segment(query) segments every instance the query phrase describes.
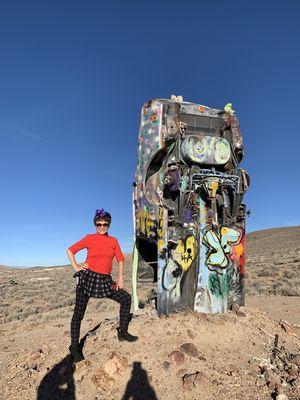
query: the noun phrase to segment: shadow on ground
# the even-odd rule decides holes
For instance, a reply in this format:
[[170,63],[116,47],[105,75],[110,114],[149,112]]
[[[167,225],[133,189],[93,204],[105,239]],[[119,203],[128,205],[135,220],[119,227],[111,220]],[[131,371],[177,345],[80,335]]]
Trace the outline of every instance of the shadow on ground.
[[154,390],[151,386],[149,382],[146,370],[143,369],[140,362],[133,362],[133,368],[131,377],[127,384],[125,392],[121,400],[158,400]]
[[37,400],[75,400],[75,385],[73,376],[75,369],[72,359],[70,355],[68,355],[59,363],[54,366],[47,374],[43,379],[40,384],[38,388],[37,395]]
[[[37,400],[75,400],[75,386],[74,379],[73,375],[75,370],[75,366],[71,356],[67,355],[64,359],[53,367],[45,376],[42,380],[38,388],[37,393]],[[100,323],[91,330],[81,339],[80,344],[82,349],[87,338],[87,337],[91,335],[100,327],[101,323]]]

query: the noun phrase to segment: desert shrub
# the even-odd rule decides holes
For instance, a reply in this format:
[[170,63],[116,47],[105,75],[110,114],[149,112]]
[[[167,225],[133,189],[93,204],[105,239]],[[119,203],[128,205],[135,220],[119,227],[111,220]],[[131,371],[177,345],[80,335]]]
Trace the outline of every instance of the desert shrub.
[[274,270],[273,270],[269,268],[266,268],[261,271],[259,271],[257,275],[261,277],[271,276],[274,275]]
[[35,314],[31,314],[28,318],[29,321],[36,321],[40,319],[40,315]]
[[8,317],[10,321],[14,320],[18,320],[20,319],[22,315],[22,311],[15,310],[8,316],[10,317]]
[[261,294],[262,290],[261,285],[258,281],[253,281],[246,285],[246,289],[247,293],[253,295],[257,294]]
[[296,276],[295,272],[290,270],[284,270],[282,273],[283,278],[290,279]]
[[300,288],[293,285],[282,285],[282,287],[280,289],[280,294],[281,294],[285,296],[299,296],[300,294]]
[[25,318],[29,316],[30,314],[31,316],[31,309],[30,309],[26,308],[28,309],[23,310],[22,315],[23,318]]
[[272,284],[272,288],[275,294],[279,295],[288,296],[299,296],[300,294],[300,286],[297,282],[293,282],[288,280],[286,281],[277,281]]
[[27,305],[32,304],[34,301],[35,300],[31,297],[29,297],[25,299],[24,304]]
[[74,304],[75,304],[75,300],[72,296],[72,298],[69,298],[65,299],[64,304],[64,306],[70,306]]

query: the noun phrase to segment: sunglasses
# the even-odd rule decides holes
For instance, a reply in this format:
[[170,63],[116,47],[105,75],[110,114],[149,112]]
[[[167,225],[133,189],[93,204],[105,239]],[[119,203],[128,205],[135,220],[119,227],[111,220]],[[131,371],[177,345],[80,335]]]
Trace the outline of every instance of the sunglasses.
[[107,227],[110,225],[107,223],[98,223],[97,222],[96,227]]

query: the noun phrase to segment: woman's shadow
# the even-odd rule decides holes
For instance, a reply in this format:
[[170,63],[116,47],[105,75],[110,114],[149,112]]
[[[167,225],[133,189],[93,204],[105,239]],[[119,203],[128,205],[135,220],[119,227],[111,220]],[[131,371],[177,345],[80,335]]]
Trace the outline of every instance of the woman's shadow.
[[67,355],[62,361],[54,366],[45,376],[41,382],[38,388],[37,395],[37,400],[75,400],[75,385],[73,376],[75,369],[73,361],[70,355]]
[[[62,361],[57,364],[45,375],[40,384],[37,391],[37,400],[75,400],[75,389],[76,389],[73,375],[75,370],[75,366],[71,356],[67,355]],[[101,322],[91,330],[81,339],[80,344],[82,349],[88,336],[97,330],[101,324]]]
[[133,367],[131,379],[129,380],[124,394],[121,400],[158,400],[154,390],[151,386],[148,380],[147,372],[142,367],[140,362],[134,362]]

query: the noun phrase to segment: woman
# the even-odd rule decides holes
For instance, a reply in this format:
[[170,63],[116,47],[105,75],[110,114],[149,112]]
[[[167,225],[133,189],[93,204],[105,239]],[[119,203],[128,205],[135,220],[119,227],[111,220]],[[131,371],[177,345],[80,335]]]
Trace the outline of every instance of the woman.
[[[123,265],[124,257],[122,253],[117,239],[108,235],[108,231],[111,221],[111,215],[102,209],[97,210],[93,221],[96,228],[96,233],[88,235],[73,245],[67,250],[67,254],[73,267],[76,272],[74,275],[77,281],[76,294],[76,303],[71,323],[71,345],[69,349],[74,361],[77,362],[84,359],[81,348],[79,344],[80,328],[81,322],[83,318],[89,298],[94,297],[101,298],[106,297],[120,303],[120,320],[118,330],[118,339],[121,341],[125,340],[131,342],[136,341],[139,337],[128,334],[128,325],[132,317],[130,313],[131,301],[131,296],[123,289],[124,285],[123,280]],[[81,269],[78,265],[75,258],[75,254],[85,248],[87,249],[87,256],[85,265]],[[111,277],[112,261],[115,256],[119,265],[119,272],[116,284]]]

